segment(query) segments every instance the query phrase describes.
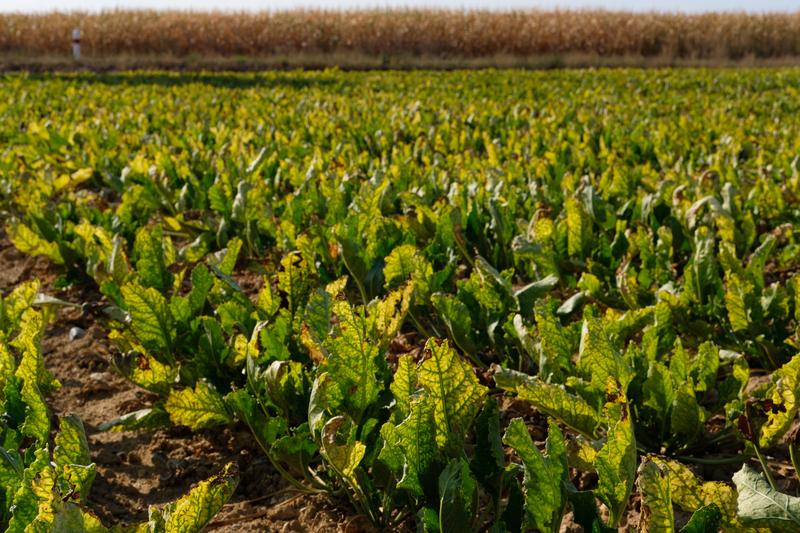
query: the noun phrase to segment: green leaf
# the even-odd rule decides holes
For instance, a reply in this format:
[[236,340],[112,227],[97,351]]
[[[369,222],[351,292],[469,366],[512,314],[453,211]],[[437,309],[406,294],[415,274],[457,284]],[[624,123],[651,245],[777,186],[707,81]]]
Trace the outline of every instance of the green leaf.
[[772,531],[800,531],[800,498],[783,494],[771,488],[766,478],[759,472],[745,463],[741,469],[732,476],[738,492],[737,504],[739,517],[743,525],[753,527],[768,528]]
[[680,533],[718,533],[722,519],[722,514],[719,508],[716,504],[712,503],[708,505],[700,508],[692,514],[691,518],[687,523],[680,531]]
[[729,319],[734,332],[747,330],[751,322],[748,310],[747,300],[752,299],[752,287],[733,273],[728,274],[727,290],[724,297]]
[[609,392],[610,400],[606,405],[606,411],[609,425],[605,444],[597,454],[595,465],[599,477],[596,495],[608,506],[610,513],[609,521],[611,525],[617,525],[624,514],[635,479],[637,461],[636,444],[631,420],[624,394],[618,390],[613,390]]
[[524,469],[523,492],[525,499],[525,518],[522,525],[526,528],[534,528],[544,532],[559,532],[567,499],[564,483],[568,477],[568,473],[564,438],[557,426],[551,422],[547,442],[547,458],[534,445],[524,421],[520,418],[514,418],[507,428],[502,440],[506,445],[513,448],[522,461]]
[[431,297],[431,302],[446,326],[450,336],[458,347],[467,354],[476,354],[477,350],[472,327],[472,319],[469,310],[465,304],[454,296],[441,293],[434,293]]
[[393,415],[398,422],[408,417],[412,399],[417,391],[417,385],[418,379],[416,366],[413,356],[407,354],[399,357],[397,367],[390,388],[394,396],[396,407]]
[[213,286],[214,277],[204,265],[198,264],[192,271],[191,276],[192,288],[188,296],[188,300],[193,314],[199,313],[203,310],[207,296]]
[[75,415],[68,415],[59,419],[59,431],[55,438],[55,447],[53,451],[53,460],[57,467],[63,468],[66,464],[87,465],[91,464],[91,458],[84,427],[79,417]]
[[261,407],[255,398],[245,389],[239,389],[228,394],[225,398],[226,405],[228,405],[239,420],[243,421],[251,430],[258,441],[259,445],[264,449],[268,449],[285,429],[286,423],[284,419],[268,416]]
[[269,398],[282,412],[284,417],[293,425],[299,424],[306,419],[308,412],[309,383],[305,376],[302,364],[295,361],[273,361],[262,375]]
[[639,526],[640,530],[646,533],[671,533],[675,531],[674,517],[669,482],[669,471],[651,460],[645,457],[639,465],[637,482],[642,498],[643,509],[641,521]]
[[439,490],[438,524],[440,532],[455,531],[467,531],[471,529],[472,520],[476,511],[478,494],[476,481],[472,476],[469,466],[463,458],[447,465],[440,475],[438,484]]
[[584,531],[595,533],[615,533],[619,530],[607,526],[602,522],[597,505],[595,496],[592,491],[576,491],[573,486],[569,483],[568,490],[569,501],[573,511],[573,517],[575,522],[582,527]]
[[170,239],[164,237],[162,228],[159,223],[152,227],[142,227],[137,232],[134,245],[134,253],[137,258],[136,263],[136,269],[144,284],[148,287],[163,291],[172,286],[172,275],[167,267],[175,260]]
[[386,461],[386,457],[392,457],[394,447],[401,449],[403,454],[403,474],[397,486],[407,490],[417,497],[430,497],[435,494],[436,484],[440,472],[439,454],[435,438],[436,432],[436,426],[433,403],[426,395],[412,402],[410,415],[402,423],[395,427],[393,432],[386,432],[395,439],[386,441],[379,457],[389,464],[392,460]]
[[429,339],[426,345],[427,357],[419,369],[419,384],[427,390],[433,403],[437,428],[436,441],[441,448],[458,447],[462,444],[464,437],[480,407],[487,391],[486,387],[480,384],[470,365],[460,357],[450,346],[448,341]]
[[533,404],[538,410],[556,418],[571,428],[590,438],[597,437],[596,432],[600,422],[600,417],[593,407],[581,398],[566,391],[563,387],[547,383],[534,376],[530,376],[523,373],[494,366],[494,380],[498,387],[517,394],[519,398]]
[[495,499],[500,497],[500,489],[498,482],[503,473],[505,461],[501,438],[499,405],[496,399],[490,396],[486,400],[482,409],[476,418],[475,427],[475,454],[470,465],[477,478],[490,492]]
[[120,289],[131,316],[131,328],[141,344],[149,350],[165,353],[171,352],[173,343],[174,323],[173,318],[166,300],[159,291],[153,288],[146,288],[136,283],[128,283]]
[[139,410],[127,413],[119,417],[106,422],[101,423],[97,428],[101,431],[148,431],[160,428],[169,424],[170,420],[167,412],[161,404],[157,404],[153,407]]
[[552,289],[558,285],[559,279],[556,275],[551,274],[543,278],[531,283],[515,291],[514,295],[518,302],[520,312],[525,318],[530,318],[533,312],[536,301]]
[[198,381],[193,389],[173,390],[166,399],[165,407],[173,423],[187,426],[194,430],[201,428],[206,428],[231,423],[231,417],[225,405],[223,398],[206,381]]

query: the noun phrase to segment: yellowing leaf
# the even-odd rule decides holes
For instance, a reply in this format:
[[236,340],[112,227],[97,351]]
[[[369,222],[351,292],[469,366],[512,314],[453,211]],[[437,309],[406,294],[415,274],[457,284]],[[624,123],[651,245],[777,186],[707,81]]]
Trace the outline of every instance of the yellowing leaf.
[[229,463],[222,472],[206,480],[201,482],[186,495],[167,507],[163,512],[165,533],[199,533],[219,511],[233,493],[239,481],[239,477],[235,464]]
[[433,403],[437,430],[436,439],[439,446],[460,445],[474,418],[481,406],[487,388],[479,383],[469,364],[465,361],[450,347],[449,342],[430,339],[426,344],[427,359],[423,362],[419,370],[419,384],[427,390]]
[[140,343],[150,350],[170,353],[172,347],[174,328],[173,319],[167,301],[158,290],[150,287],[146,288],[136,283],[129,283],[122,287],[122,294],[131,316],[131,326]]
[[640,524],[640,530],[645,533],[673,533],[675,528],[669,480],[669,470],[661,467],[650,459],[645,457],[639,466],[637,482],[642,498],[643,507],[642,520]]
[[362,442],[355,440],[349,441],[349,435],[344,435],[345,442],[339,443],[339,429],[346,425],[346,419],[342,416],[338,416],[329,420],[323,428],[321,435],[322,446],[321,451],[327,461],[340,476],[352,484],[357,486],[357,481],[355,477],[355,471],[362,460],[366,451],[366,447]]
[[736,502],[737,495],[735,490],[730,486],[720,482],[703,482],[696,477],[688,467],[676,461],[654,457],[653,461],[664,468],[669,472],[670,491],[673,502],[680,506],[683,510],[691,512],[712,503],[716,504],[722,512],[724,519],[725,531],[741,531],[741,526],[737,519]]
[[604,391],[610,378],[618,380],[625,389],[632,378],[632,371],[609,338],[603,324],[599,319],[588,318],[584,320],[581,335],[578,366],[586,376],[590,376],[593,387],[598,391]]
[[57,264],[63,264],[63,259],[56,243],[50,242],[41,237],[21,221],[7,226],[8,237],[17,249],[26,254],[35,256],[40,255],[44,256]]
[[173,423],[187,426],[193,429],[205,428],[230,423],[231,417],[220,394],[204,381],[198,381],[194,389],[173,390],[167,399],[165,406]]
[[519,372],[494,366],[495,370],[494,377],[497,386],[505,390],[516,393],[520,399],[530,402],[539,410],[557,419],[573,429],[589,437],[596,437],[596,432],[600,422],[599,416],[593,407],[581,398],[566,391],[563,387],[547,383],[534,376],[530,376]]
[[611,400],[606,405],[606,411],[609,417],[606,442],[597,455],[595,465],[598,475],[598,487],[596,491],[597,496],[607,505],[610,511],[610,524],[617,525],[627,506],[629,497],[635,480],[637,458],[635,437],[629,412],[624,394],[619,390],[611,390]]
[[800,406],[799,398],[800,394],[800,355],[794,355],[791,360],[773,374],[774,385],[772,391],[772,400],[774,404],[783,407],[779,409],[773,409],[768,412],[766,423],[762,426],[758,444],[762,448],[768,448],[776,444],[790,428]]

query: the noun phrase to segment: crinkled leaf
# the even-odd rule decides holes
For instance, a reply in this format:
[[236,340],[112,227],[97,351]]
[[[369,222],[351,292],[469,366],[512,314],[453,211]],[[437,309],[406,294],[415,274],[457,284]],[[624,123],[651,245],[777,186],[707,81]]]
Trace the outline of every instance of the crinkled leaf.
[[15,372],[15,377],[22,380],[21,398],[25,405],[25,418],[21,431],[23,435],[33,437],[40,443],[46,443],[49,437],[50,422],[46,404],[41,387],[48,384],[50,377],[49,373],[44,369],[40,346],[41,335],[44,327],[41,314],[29,309],[23,315],[21,330],[18,336],[14,339],[13,344],[22,351],[22,356],[19,364]]
[[395,400],[395,406],[394,417],[398,422],[408,417],[410,413],[410,407],[412,399],[417,390],[417,369],[414,359],[411,355],[407,354],[399,357],[398,362],[397,369],[394,374],[392,383],[390,387]]
[[770,410],[767,415],[767,420],[762,427],[759,437],[759,447],[768,448],[776,444],[790,428],[800,406],[800,355],[794,355],[791,360],[775,372],[772,377],[774,384],[771,396],[773,404],[782,408]]
[[137,232],[134,244],[134,253],[136,257],[136,269],[144,284],[148,287],[163,291],[172,286],[172,275],[167,267],[175,260],[175,254],[170,238],[163,236],[163,229],[159,223],[152,227],[142,227]]
[[55,447],[53,451],[53,460],[57,467],[62,467],[67,464],[86,465],[92,463],[84,427],[80,419],[75,415],[68,415],[59,419],[59,430],[55,438]]
[[165,407],[173,423],[187,426],[193,429],[206,428],[229,423],[232,421],[222,396],[205,381],[198,381],[193,389],[172,390],[166,401]]
[[541,303],[536,303],[535,314],[541,348],[540,369],[545,376],[559,369],[570,367],[574,345],[567,328],[562,327],[559,320],[555,315],[556,300],[551,300]]
[[29,227],[20,221],[12,224],[7,225],[6,229],[9,239],[19,251],[29,255],[43,255],[52,261],[57,264],[63,264],[64,261],[62,257],[57,243],[48,241],[37,234]]
[[704,419],[704,412],[701,406],[697,402],[691,380],[675,383],[676,388],[671,413],[671,430],[675,436],[680,438],[681,442],[692,442],[697,436],[701,430]]
[[431,338],[426,344],[427,357],[419,369],[419,384],[427,390],[434,406],[437,430],[436,439],[440,447],[459,446],[462,441],[481,405],[483,398],[487,392],[487,388],[480,384],[470,365],[459,356],[446,340],[442,342]]
[[130,314],[132,330],[141,344],[146,348],[158,352],[168,352],[172,349],[174,329],[174,322],[167,301],[157,289],[144,287],[136,283],[128,283],[121,289],[124,300]]
[[494,379],[497,386],[505,390],[516,393],[520,399],[530,402],[539,410],[556,418],[573,429],[589,437],[595,437],[597,429],[600,424],[600,417],[593,407],[581,398],[566,391],[563,387],[547,383],[534,376],[530,376],[523,373],[495,366]]
[[228,463],[222,472],[200,483],[187,494],[168,507],[163,514],[165,519],[164,526],[165,533],[198,533],[207,525],[232,495],[239,481],[238,473],[234,463]]
[[730,486],[720,482],[703,482],[696,477],[688,467],[674,460],[661,459],[656,457],[654,461],[669,471],[670,492],[674,503],[680,506],[683,510],[692,512],[712,503],[718,505],[724,517],[723,522],[726,529],[737,530],[740,526],[737,519],[736,502],[736,491]]
[[598,482],[597,495],[608,507],[610,511],[609,523],[616,526],[624,513],[634,483],[637,465],[636,444],[632,424],[625,397],[620,390],[613,390],[608,394],[612,397],[606,405],[609,426],[607,431],[606,442],[597,455],[595,464],[598,475]]
[[328,420],[321,433],[321,452],[327,461],[340,476],[351,483],[357,485],[355,471],[364,457],[366,446],[362,442],[352,439],[349,430],[351,425],[344,416],[338,416]]
[[[436,426],[433,403],[429,398],[423,397],[412,402],[410,415],[400,424],[396,427],[393,434],[395,442],[385,441],[384,448],[389,456],[394,453],[391,447],[399,447],[403,454],[403,474],[397,486],[408,490],[417,497],[430,496],[435,493],[435,488],[439,473],[439,454],[435,438],[436,432]],[[380,455],[385,456],[383,450]]]
[[725,296],[725,303],[728,313],[729,321],[734,332],[747,330],[751,322],[748,310],[748,301],[752,296],[752,287],[738,277],[734,274],[729,274]]
[[346,301],[339,301],[333,306],[340,322],[334,327],[334,333],[327,338],[324,344],[329,354],[328,359],[321,366],[332,378],[340,390],[343,401],[351,410],[356,419],[376,400],[381,389],[381,384],[378,379],[379,366],[377,361],[380,351],[374,339],[367,336],[367,325],[361,309],[354,311]]
[[633,376],[630,368],[609,338],[603,324],[599,319],[588,318],[584,320],[581,335],[578,366],[586,376],[590,376],[593,387],[598,391],[604,391],[610,377],[618,380],[625,389]]
[[639,530],[648,533],[673,533],[675,528],[669,480],[669,471],[651,460],[645,457],[639,466],[637,482],[642,498],[643,510]]
[[563,514],[567,501],[567,496],[564,484],[568,475],[566,460],[566,448],[563,436],[557,426],[551,422],[547,444],[547,458],[534,445],[524,421],[520,418],[515,418],[509,425],[503,438],[504,443],[514,449],[522,461],[524,468],[523,493],[525,497],[525,518],[522,525],[527,528],[534,528],[544,532],[548,531],[555,532],[559,531]]

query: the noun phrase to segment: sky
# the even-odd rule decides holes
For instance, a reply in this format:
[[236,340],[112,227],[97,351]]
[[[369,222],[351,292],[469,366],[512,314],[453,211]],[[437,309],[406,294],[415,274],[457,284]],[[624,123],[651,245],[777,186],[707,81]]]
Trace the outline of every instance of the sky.
[[640,11],[644,10],[693,12],[712,11],[716,10],[762,12],[767,11],[800,11],[800,0],[693,0],[498,0],[494,1],[480,0],[248,0],[142,0],[0,0],[0,12],[21,11],[25,12],[58,10],[63,11],[77,10],[90,11],[119,8],[182,9],[205,10],[277,10],[304,7],[313,7],[329,9],[391,7],[441,7],[457,9],[482,8],[498,9],[553,8],[578,8],[593,7]]

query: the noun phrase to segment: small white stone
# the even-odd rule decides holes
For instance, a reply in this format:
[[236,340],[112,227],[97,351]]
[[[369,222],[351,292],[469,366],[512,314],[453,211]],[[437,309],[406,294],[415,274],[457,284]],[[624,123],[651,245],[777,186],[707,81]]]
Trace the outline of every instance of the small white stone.
[[85,330],[79,327],[76,326],[69,329],[69,337],[70,341],[74,341],[75,340],[80,339],[85,336]]

